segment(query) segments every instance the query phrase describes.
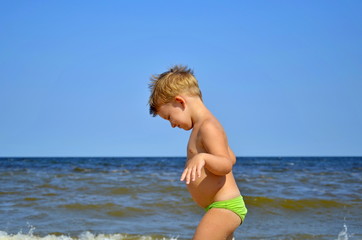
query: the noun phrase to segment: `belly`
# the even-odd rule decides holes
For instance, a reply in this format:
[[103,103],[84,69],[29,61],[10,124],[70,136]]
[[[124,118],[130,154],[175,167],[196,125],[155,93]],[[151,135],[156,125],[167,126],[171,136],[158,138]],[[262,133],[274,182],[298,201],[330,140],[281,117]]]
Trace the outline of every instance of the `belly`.
[[211,204],[211,203],[215,201],[215,197],[220,191],[220,190],[224,188],[226,183],[226,176],[217,176],[211,173],[206,169],[202,171],[201,177],[192,182],[192,180],[187,186],[187,188],[191,195],[194,201],[200,206],[204,208]]

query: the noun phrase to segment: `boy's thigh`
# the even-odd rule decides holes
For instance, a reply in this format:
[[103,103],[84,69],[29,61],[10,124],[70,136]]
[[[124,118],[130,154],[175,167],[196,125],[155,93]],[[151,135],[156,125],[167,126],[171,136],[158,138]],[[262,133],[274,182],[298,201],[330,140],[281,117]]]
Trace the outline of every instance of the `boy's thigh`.
[[208,210],[200,222],[196,230],[193,240],[224,240],[231,239],[233,233],[238,226],[240,226],[241,221],[240,217],[230,210],[217,208],[213,208]]

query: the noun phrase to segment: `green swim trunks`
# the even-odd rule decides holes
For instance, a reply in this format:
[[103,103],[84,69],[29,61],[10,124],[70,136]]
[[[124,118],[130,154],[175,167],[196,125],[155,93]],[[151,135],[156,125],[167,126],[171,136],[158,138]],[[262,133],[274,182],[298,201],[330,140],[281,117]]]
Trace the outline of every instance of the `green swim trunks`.
[[206,206],[205,211],[211,210],[209,209],[214,208],[221,208],[230,210],[235,213],[241,218],[242,222],[244,222],[245,217],[247,213],[247,209],[246,207],[242,196],[238,196],[238,197],[228,200],[214,202],[207,207]]

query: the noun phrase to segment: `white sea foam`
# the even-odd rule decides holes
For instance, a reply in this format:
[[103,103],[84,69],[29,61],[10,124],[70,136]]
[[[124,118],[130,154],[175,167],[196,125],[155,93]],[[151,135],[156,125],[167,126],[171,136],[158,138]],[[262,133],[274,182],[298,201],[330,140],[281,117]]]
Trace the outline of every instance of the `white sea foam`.
[[348,231],[347,226],[346,224],[343,225],[344,229],[338,234],[338,239],[335,240],[347,240],[349,239],[348,235]]
[[166,238],[164,237],[160,238],[149,236],[138,236],[122,234],[94,234],[90,232],[85,232],[81,234],[77,237],[73,237],[62,235],[58,236],[54,235],[47,235],[42,237],[40,236],[33,235],[32,231],[27,234],[20,233],[14,234],[8,234],[7,232],[1,231],[0,232],[0,240],[177,240],[177,238]]

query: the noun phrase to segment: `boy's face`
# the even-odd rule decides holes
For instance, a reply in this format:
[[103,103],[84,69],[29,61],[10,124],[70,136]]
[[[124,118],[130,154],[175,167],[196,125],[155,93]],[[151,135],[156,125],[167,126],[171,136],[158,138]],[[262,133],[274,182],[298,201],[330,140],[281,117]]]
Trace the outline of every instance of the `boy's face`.
[[158,110],[158,115],[164,119],[169,121],[170,122],[172,127],[177,127],[181,128],[185,130],[189,130],[192,129],[193,125],[191,118],[186,108],[185,103],[184,101],[175,99],[172,102],[161,105]]

